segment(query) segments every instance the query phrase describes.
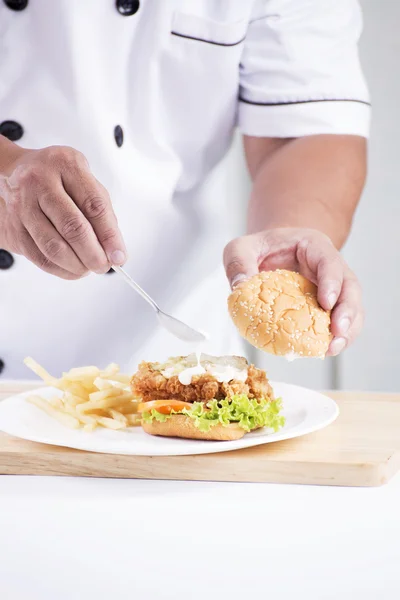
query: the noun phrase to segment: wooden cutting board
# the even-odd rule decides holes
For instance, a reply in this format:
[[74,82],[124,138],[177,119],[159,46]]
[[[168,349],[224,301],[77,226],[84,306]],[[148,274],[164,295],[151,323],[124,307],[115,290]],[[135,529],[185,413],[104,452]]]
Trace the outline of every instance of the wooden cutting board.
[[[378,486],[387,482],[400,468],[400,394],[352,393],[328,393],[339,403],[340,415],[336,422],[325,429],[296,439],[273,443],[237,451],[194,456],[160,457],[125,456],[98,454],[23,441],[9,436],[0,432],[0,474],[47,475],[186,480],[208,481],[263,482],[351,486]],[[0,383],[0,399],[33,387],[31,383]]]

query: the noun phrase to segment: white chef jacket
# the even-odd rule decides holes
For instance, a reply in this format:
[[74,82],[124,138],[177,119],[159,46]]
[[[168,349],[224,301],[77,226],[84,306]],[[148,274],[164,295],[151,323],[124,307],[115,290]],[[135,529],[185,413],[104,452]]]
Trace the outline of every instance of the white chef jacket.
[[[96,177],[108,188],[129,251],[128,271],[167,311],[212,334],[207,350],[220,354],[241,351],[226,310],[227,285],[221,263],[223,246],[232,236],[229,226],[230,199],[217,194],[208,175],[227,152],[236,126],[251,136],[288,137],[332,133],[368,135],[370,102],[358,58],[357,44],[362,25],[359,6],[355,0],[133,0],[0,0],[0,132],[27,148],[41,148],[57,144],[72,146],[85,154]],[[142,359],[154,360],[190,350],[160,329],[152,311],[116,274],[93,275],[75,282],[61,280],[39,270],[25,258],[0,251],[0,355],[3,379],[30,376],[21,361],[30,354],[55,374],[74,366],[118,361],[126,369]]]

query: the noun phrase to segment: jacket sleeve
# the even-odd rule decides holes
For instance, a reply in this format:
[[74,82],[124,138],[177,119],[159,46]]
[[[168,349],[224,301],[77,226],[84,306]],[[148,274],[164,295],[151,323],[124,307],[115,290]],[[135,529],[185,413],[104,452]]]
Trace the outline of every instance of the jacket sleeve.
[[238,127],[247,135],[265,137],[297,137],[324,133],[357,135],[368,137],[370,117],[369,95],[360,64],[358,53],[358,43],[362,28],[362,15],[358,0],[257,0],[255,4],[245,43],[240,68],[240,86],[238,116]]

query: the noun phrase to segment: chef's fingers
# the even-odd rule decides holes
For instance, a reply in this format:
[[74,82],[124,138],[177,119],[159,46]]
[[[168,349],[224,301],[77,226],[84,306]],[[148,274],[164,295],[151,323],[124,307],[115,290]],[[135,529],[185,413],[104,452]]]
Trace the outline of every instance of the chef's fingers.
[[318,288],[318,300],[321,306],[326,310],[332,309],[336,303],[341,293],[342,289],[345,271],[347,267],[342,257],[329,239],[329,238],[321,237],[313,238],[312,236],[299,242],[297,248],[297,258],[301,274],[315,283]]
[[331,329],[333,338],[328,351],[328,355],[336,355],[343,351],[355,338],[362,328],[363,320],[362,295],[360,286],[355,276],[345,263],[343,259],[328,238],[324,239],[319,238],[314,239],[312,236],[298,243],[297,254],[301,273],[316,283],[318,287],[318,301],[324,309],[333,309],[331,317]]
[[223,257],[224,265],[227,277],[232,289],[239,283],[258,273],[259,243],[257,235],[249,235],[232,240],[225,248]]
[[66,280],[75,280],[81,278],[82,276],[73,273],[60,267],[52,261],[41,252],[33,239],[27,230],[24,228],[18,232],[18,240],[19,254],[22,254],[29,260],[42,270],[48,273],[59,277]]
[[355,318],[346,336],[342,337],[335,337],[332,341],[329,347],[327,354],[329,356],[336,356],[342,352],[346,348],[357,338],[361,331],[363,326],[364,318],[363,313],[359,313]]
[[344,278],[342,291],[338,301],[332,313],[331,320],[331,330],[334,337],[329,348],[328,354],[333,356],[338,354],[353,341],[360,331],[362,327],[364,318],[364,313],[362,305],[362,297],[361,288],[357,280],[352,272],[349,269]]
[[39,207],[35,205],[23,219],[23,224],[40,251],[50,262],[75,275],[80,276],[86,275],[87,270],[68,243],[64,240],[56,229]]
[[71,197],[90,223],[111,265],[122,265],[126,260],[126,248],[117,221],[108,192],[95,178],[86,166],[82,166],[82,168],[65,170],[62,175],[63,182],[65,190]]
[[317,276],[317,284],[318,288],[317,297],[320,304],[324,309],[329,310],[333,308],[340,294],[342,289],[345,265],[339,254],[335,250],[335,255],[328,256],[326,255],[321,259],[318,265]]
[[95,233],[91,225],[73,201],[66,193],[63,187],[59,184],[55,183],[51,193],[39,195],[39,206],[61,236],[71,248],[82,264],[89,270],[101,274],[109,271],[110,265],[105,253],[99,242]]

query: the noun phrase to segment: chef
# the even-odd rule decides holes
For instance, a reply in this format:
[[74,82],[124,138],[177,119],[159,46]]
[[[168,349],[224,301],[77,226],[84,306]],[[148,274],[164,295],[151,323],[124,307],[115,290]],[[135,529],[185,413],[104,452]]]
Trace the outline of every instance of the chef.
[[[356,0],[98,0],[0,0],[0,362],[1,378],[21,378],[29,375],[21,361],[29,354],[56,374],[73,366],[116,361],[123,364],[185,352],[181,343],[160,329],[151,309],[110,268],[122,264],[163,309],[211,334],[210,349],[217,354],[241,351],[227,315],[226,298],[229,289],[222,262],[231,285],[260,270],[281,267],[298,269],[318,284],[321,305],[334,309],[331,354],[337,354],[354,338],[361,326],[362,312],[358,282],[337,251],[346,239],[365,179],[369,110],[368,94],[359,63],[357,45],[361,29],[361,14]],[[231,212],[235,209],[215,183],[215,168],[227,153],[236,127],[240,132],[253,185],[243,237],[233,239]]]

